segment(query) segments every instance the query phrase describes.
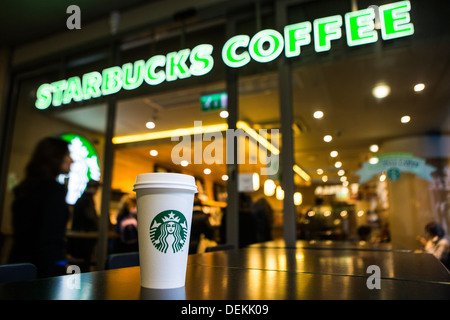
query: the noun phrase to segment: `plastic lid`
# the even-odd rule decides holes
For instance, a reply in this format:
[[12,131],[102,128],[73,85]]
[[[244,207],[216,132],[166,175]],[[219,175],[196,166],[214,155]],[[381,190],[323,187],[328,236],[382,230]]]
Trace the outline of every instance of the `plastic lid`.
[[144,173],[146,174],[141,174],[136,177],[136,181],[133,190],[145,188],[168,188],[183,189],[190,190],[197,193],[197,187],[195,183],[195,178],[189,175],[174,173]]

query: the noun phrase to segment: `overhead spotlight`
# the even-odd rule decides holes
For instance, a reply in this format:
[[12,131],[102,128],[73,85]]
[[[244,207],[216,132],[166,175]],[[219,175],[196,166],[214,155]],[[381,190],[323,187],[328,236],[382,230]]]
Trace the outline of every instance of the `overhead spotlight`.
[[147,123],[146,121],[146,125],[145,123],[146,128],[151,129],[155,128],[155,126],[156,126],[154,121],[148,121]]
[[319,119],[323,118],[324,114],[323,112],[319,110],[320,111],[315,111],[313,115],[314,118]]
[[410,122],[411,119],[410,116],[406,115],[404,116],[402,116],[401,119],[401,123],[406,123]]
[[264,183],[264,194],[267,196],[271,196],[275,194],[276,190],[276,185],[273,180],[269,179],[267,179]]
[[327,142],[331,142],[332,140],[332,136],[330,135],[325,135],[323,138],[324,141]]
[[302,194],[299,192],[295,192],[293,196],[294,198],[294,203],[297,207],[298,206],[302,204]]
[[229,114],[228,111],[224,110],[222,111],[221,111],[219,115],[220,117],[226,119],[224,118],[228,118]]
[[419,92],[425,89],[425,84],[421,83],[419,83],[414,86],[414,90],[415,92]]
[[370,146],[369,149],[370,151],[374,153],[378,152],[379,148],[380,147],[376,144],[374,144]]
[[284,190],[280,187],[282,186],[277,186],[276,189],[276,199],[281,200],[285,199],[284,198]]
[[390,93],[390,87],[387,85],[383,84],[379,84],[373,88],[372,93],[375,98],[380,99],[387,97]]

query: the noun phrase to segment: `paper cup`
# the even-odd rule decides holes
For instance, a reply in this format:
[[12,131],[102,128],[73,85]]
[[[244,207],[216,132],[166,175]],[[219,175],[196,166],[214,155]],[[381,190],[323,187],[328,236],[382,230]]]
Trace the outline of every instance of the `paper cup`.
[[188,175],[171,173],[146,173],[137,176],[134,188],[136,194],[138,218],[138,232],[141,286],[146,288],[161,289],[177,288],[185,285],[186,272],[191,226],[194,195],[197,191],[194,177]]

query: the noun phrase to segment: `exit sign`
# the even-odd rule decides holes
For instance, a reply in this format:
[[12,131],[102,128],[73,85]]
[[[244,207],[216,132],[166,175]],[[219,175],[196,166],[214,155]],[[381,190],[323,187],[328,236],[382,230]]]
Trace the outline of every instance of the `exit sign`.
[[219,93],[215,94],[207,95],[201,97],[200,99],[201,105],[201,110],[204,111],[209,111],[214,110],[223,109],[227,108],[228,98],[227,94],[225,93]]

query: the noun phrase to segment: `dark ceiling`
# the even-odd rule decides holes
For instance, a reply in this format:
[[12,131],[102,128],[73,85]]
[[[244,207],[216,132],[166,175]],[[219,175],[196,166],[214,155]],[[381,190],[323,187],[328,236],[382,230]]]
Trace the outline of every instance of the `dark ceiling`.
[[67,28],[65,23],[71,14],[66,12],[69,5],[76,5],[80,7],[81,15],[81,27],[86,24],[99,19],[107,17],[115,10],[124,11],[133,7],[146,3],[160,1],[160,0],[78,0],[42,0],[38,1],[34,0],[19,0],[15,1],[0,1],[0,33],[1,45],[11,46],[16,46],[58,33],[63,31]]

